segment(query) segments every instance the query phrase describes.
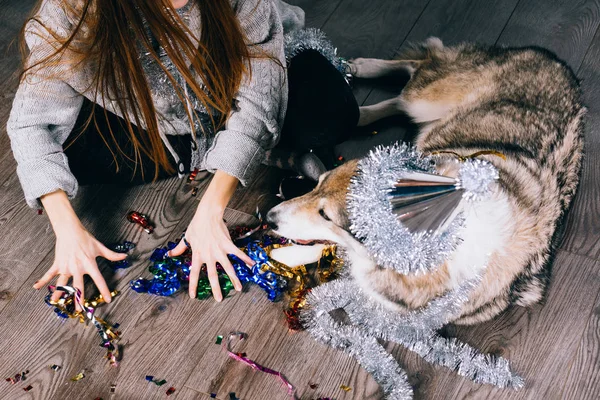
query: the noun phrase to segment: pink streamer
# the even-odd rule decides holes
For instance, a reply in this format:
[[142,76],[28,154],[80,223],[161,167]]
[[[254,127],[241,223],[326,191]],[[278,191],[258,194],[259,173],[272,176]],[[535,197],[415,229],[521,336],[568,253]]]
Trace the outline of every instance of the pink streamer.
[[277,376],[281,381],[288,389],[288,393],[292,399],[296,399],[294,392],[294,388],[292,384],[284,377],[282,373],[263,366],[248,358],[239,354],[234,353],[231,349],[232,349],[235,339],[238,339],[240,341],[246,339],[246,334],[242,332],[230,332],[229,336],[227,340],[223,342],[223,348],[227,351],[229,356],[234,359],[238,361],[242,362],[248,365],[255,370],[258,370],[265,373]]

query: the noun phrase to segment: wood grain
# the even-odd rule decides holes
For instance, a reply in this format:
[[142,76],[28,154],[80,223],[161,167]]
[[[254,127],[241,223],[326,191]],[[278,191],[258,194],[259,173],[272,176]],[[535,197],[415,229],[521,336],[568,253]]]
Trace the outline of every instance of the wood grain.
[[301,7],[305,12],[305,23],[306,27],[312,27],[321,28],[328,20],[337,8],[342,4],[344,0],[331,0],[327,1],[315,0],[292,0],[287,3]]
[[[359,57],[388,58],[409,33],[412,27],[430,1],[407,0],[401,1],[374,1],[366,3],[362,0],[345,0],[341,6],[336,10],[323,27],[324,31],[338,50],[339,55],[349,59]],[[371,90],[371,82],[356,80],[354,84],[354,93],[360,105]]]
[[[525,378],[526,383],[525,388],[519,391],[498,389],[487,385],[477,385],[454,374],[437,369],[437,378],[433,387],[428,388],[427,398],[448,395],[452,398],[556,399],[560,396],[559,388],[566,378],[585,329],[596,302],[600,289],[600,263],[596,261],[564,251],[559,251],[554,266],[553,280],[544,305],[539,305],[529,309],[515,308],[503,314],[495,320],[473,327],[458,327],[450,329],[448,333],[454,335],[484,351],[503,356],[510,360],[515,371]],[[580,398],[593,398],[591,391],[588,397]]]
[[520,1],[498,41],[499,44],[513,46],[528,46],[533,45],[543,47],[551,50],[577,70],[583,59],[600,23],[600,0],[555,1],[535,0],[533,1]]
[[585,154],[579,188],[567,222],[566,236],[564,242],[564,247],[570,251],[600,260],[600,227],[598,223],[600,215],[600,162],[598,155],[600,151],[600,68],[598,61],[600,54],[600,33],[597,33],[578,73],[581,82],[585,104],[588,109],[585,131]]
[[[38,216],[24,205],[4,128],[14,90],[9,78],[18,64],[12,59],[0,58],[0,263],[0,378],[29,368],[32,392],[23,392],[24,385],[6,385],[0,398],[49,399],[164,399],[167,388],[174,385],[176,392],[168,399],[208,399],[211,392],[226,400],[231,391],[244,400],[287,399],[286,391],[273,376],[254,371],[229,358],[214,342],[216,335],[239,329],[250,334],[246,342],[235,348],[261,364],[283,372],[296,388],[299,399],[330,397],[343,400],[381,398],[381,391],[371,377],[351,358],[314,341],[306,332],[290,333],[284,325],[281,303],[270,303],[256,286],[232,295],[219,304],[211,300],[196,301],[183,294],[168,299],[134,293],[127,288],[129,280],[146,275],[147,259],[154,248],[180,235],[192,218],[198,199],[183,191],[184,182],[174,179],[136,187],[100,186],[84,189],[74,204],[85,225],[102,241],[109,243],[127,239],[137,242],[132,268],[114,273],[103,260],[100,266],[111,287],[123,290],[113,303],[99,309],[98,314],[121,324],[125,359],[117,370],[108,366],[93,328],[54,318],[42,299],[45,293],[32,291],[31,286],[52,262],[54,241],[46,216]],[[558,399],[591,399],[600,396],[599,378],[600,248],[598,237],[600,170],[600,127],[600,75],[597,64],[600,54],[598,1],[557,2],[505,0],[494,2],[436,0],[426,1],[293,0],[305,9],[308,26],[322,27],[342,56],[391,57],[405,43],[436,35],[449,44],[467,40],[514,45],[538,44],[551,48],[578,70],[589,112],[586,133],[586,159],[579,192],[568,221],[567,236],[556,261],[552,286],[545,304],[528,309],[515,308],[488,323],[473,327],[447,327],[442,334],[455,336],[483,350],[508,357],[527,382],[526,389],[516,392],[472,384],[454,373],[429,364],[399,346],[387,343],[388,348],[406,370],[418,399]],[[249,187],[237,190],[224,217],[230,225],[253,222],[257,207],[263,213],[277,202],[278,183],[286,172],[264,167]],[[338,150],[359,156],[377,141],[384,142],[407,135],[405,119],[392,119],[374,127],[379,134],[348,142]],[[33,1],[0,0],[0,51],[23,20]],[[360,102],[372,103],[397,94],[402,82],[355,82],[355,92]],[[149,214],[158,229],[149,236],[123,218],[132,208]],[[161,388],[144,380],[145,374],[169,381]],[[69,378],[86,368],[85,380],[72,383]],[[46,367],[56,363],[64,367],[55,373]],[[110,397],[110,384],[117,384],[116,396]],[[350,393],[339,388],[341,384],[352,387]],[[200,183],[201,195],[209,180]],[[88,282],[88,295],[94,291]]]

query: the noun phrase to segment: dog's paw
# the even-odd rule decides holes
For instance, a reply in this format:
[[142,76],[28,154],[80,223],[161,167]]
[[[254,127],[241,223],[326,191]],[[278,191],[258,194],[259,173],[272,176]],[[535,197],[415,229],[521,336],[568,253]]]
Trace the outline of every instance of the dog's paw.
[[381,75],[381,71],[386,69],[385,60],[376,59],[370,58],[357,58],[348,61],[350,72],[354,77],[361,78],[375,78]]

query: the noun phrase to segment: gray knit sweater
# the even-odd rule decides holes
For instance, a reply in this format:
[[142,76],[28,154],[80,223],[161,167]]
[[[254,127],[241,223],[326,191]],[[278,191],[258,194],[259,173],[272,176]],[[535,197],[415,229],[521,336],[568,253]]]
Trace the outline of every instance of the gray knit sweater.
[[[21,83],[16,94],[7,127],[14,156],[18,164],[17,171],[27,202],[31,207],[40,207],[39,197],[60,189],[64,190],[71,199],[77,194],[78,184],[70,169],[62,147],[73,128],[82,105],[84,96],[122,117],[110,96],[95,98],[89,89],[92,74],[88,66],[76,69],[70,67],[66,61],[54,67],[37,70]],[[223,130],[213,135],[197,135],[198,148],[192,158],[196,165],[190,166],[211,171],[221,170],[237,178],[244,186],[252,178],[266,151],[277,143],[287,104],[287,85],[285,71],[268,57],[251,60],[252,75],[244,79],[235,100],[236,105]],[[284,65],[283,31],[277,4],[270,0],[231,0],[235,11],[249,44],[276,58]],[[151,64],[145,67],[159,119],[159,129],[164,142],[177,160],[179,159],[167,141],[165,135],[190,134],[191,127],[180,101],[164,87],[164,81],[153,76]],[[67,35],[73,25],[62,8],[59,0],[45,0],[38,14],[38,18],[62,35]],[[36,23],[30,23],[26,28],[25,38],[31,54],[29,62],[40,60],[55,50],[45,30]],[[200,35],[200,16],[196,3],[185,11],[183,20],[196,36]]]

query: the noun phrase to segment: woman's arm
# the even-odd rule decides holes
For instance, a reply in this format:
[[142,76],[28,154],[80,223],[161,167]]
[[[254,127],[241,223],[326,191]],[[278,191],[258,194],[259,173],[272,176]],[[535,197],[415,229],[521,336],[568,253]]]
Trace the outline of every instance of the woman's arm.
[[83,96],[75,91],[65,80],[72,74],[78,73],[68,61],[70,55],[66,53],[59,60],[54,57],[47,63],[35,66],[56,51],[56,44],[51,34],[38,21],[43,21],[48,27],[61,36],[69,35],[70,26],[64,11],[60,7],[60,2],[53,0],[44,2],[35,18],[28,22],[24,31],[25,39],[30,52],[25,65],[34,67],[26,73],[18,88],[7,124],[7,132],[10,139],[14,157],[17,162],[17,171],[28,206],[35,208],[41,206],[38,198],[61,189],[71,198],[75,197],[78,187],[77,180],[70,171],[68,162],[63,150],[63,146],[74,126],[83,102]]
[[[218,302],[223,299],[219,284],[216,263],[222,266],[234,285],[235,290],[240,291],[242,286],[226,254],[233,254],[251,266],[254,262],[233,244],[223,218],[224,212],[238,184],[238,179],[222,171],[217,171],[202,198],[185,234],[185,238],[193,249],[189,285],[189,294],[192,299],[196,297],[199,276],[202,265],[206,263],[208,276],[214,297]],[[170,255],[177,256],[188,250],[184,239],[171,251]]]
[[[40,289],[58,275],[57,285],[66,285],[72,276],[74,286],[84,294],[84,274],[90,275],[106,300],[110,302],[110,292],[96,264],[96,257],[101,256],[114,261],[125,259],[126,255],[110,251],[93,237],[83,226],[68,200],[76,195],[78,187],[77,180],[71,172],[62,147],[72,130],[82,105],[83,96],[74,90],[65,80],[77,71],[68,63],[69,56],[68,51],[63,54],[37,66],[55,52],[56,44],[52,34],[46,30],[40,21],[61,36],[68,37],[71,27],[60,0],[46,0],[42,5],[36,17],[27,23],[24,34],[30,53],[25,66],[34,66],[26,75],[19,85],[7,125],[7,130],[14,156],[17,162],[17,171],[28,205],[35,207],[44,206],[56,235],[55,256],[54,263],[43,277],[35,283],[34,288]],[[62,293],[56,291],[52,298],[56,301]]]
[[[277,143],[287,104],[287,88],[283,42],[283,29],[274,3],[269,0],[233,0],[233,5],[251,51],[255,57],[250,60],[251,74],[244,76],[235,99],[236,107],[227,120],[226,128],[217,134],[211,147],[207,152],[204,161],[206,169],[216,174],[202,199],[186,233],[186,238],[193,251],[189,291],[190,297],[195,297],[201,265],[205,263],[214,296],[217,301],[222,300],[215,263],[221,264],[233,282],[237,291],[242,289],[226,254],[234,254],[250,266],[255,263],[233,244],[223,220],[223,212],[239,181],[246,186],[254,176],[267,151]],[[178,255],[187,250],[183,240],[171,254]]]
[[253,56],[249,61],[251,73],[244,76],[235,99],[236,106],[229,116],[225,128],[217,134],[205,157],[204,164],[209,171],[221,170],[237,178],[245,186],[253,179],[261,162],[265,159],[265,152],[270,149],[278,142],[287,104],[286,60],[284,54],[283,30],[275,4],[270,0],[233,0],[234,7],[250,51]]

